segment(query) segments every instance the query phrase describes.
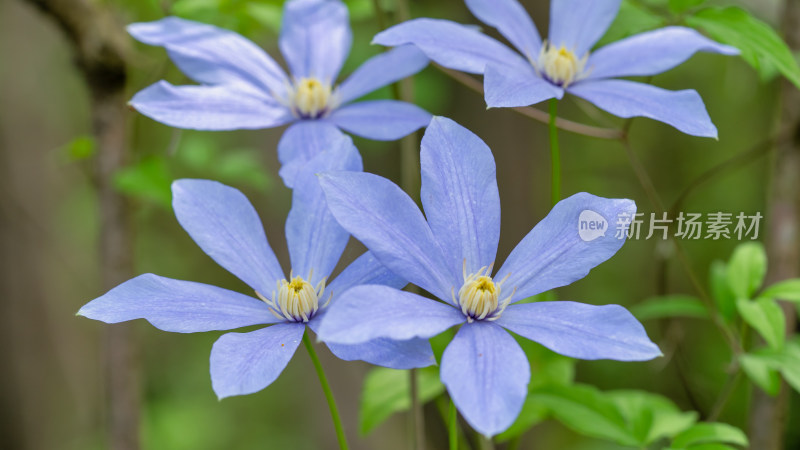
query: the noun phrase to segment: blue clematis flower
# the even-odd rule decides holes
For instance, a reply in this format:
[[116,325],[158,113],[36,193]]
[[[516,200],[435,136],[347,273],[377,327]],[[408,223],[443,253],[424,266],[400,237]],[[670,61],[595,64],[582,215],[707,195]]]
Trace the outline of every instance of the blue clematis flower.
[[[406,283],[387,270],[368,252],[358,258],[328,284],[328,280],[350,236],[338,225],[325,206],[324,196],[314,173],[323,170],[361,170],[361,158],[349,138],[341,136],[345,141],[312,159],[298,176],[302,182],[293,192],[293,205],[286,222],[286,235],[292,266],[290,276],[286,277],[268,243],[258,215],[243,194],[237,190],[213,181],[185,179],[173,183],[173,205],[178,221],[201,248],[219,264],[254,289],[259,299],[209,285],[145,274],[128,281],[82,307],[78,314],[108,323],[144,318],[160,330],[183,333],[233,329],[254,325],[271,325],[251,332],[223,334],[211,350],[210,369],[213,388],[219,398],[256,392],[270,385],[285,368],[300,342],[306,327],[317,330],[328,304],[335,304],[343,290],[364,283],[374,283],[399,288]],[[331,351],[342,360],[363,360],[374,364],[395,368],[411,368],[432,365],[434,360],[430,344],[420,338],[400,341],[381,340],[355,345],[327,344]]]
[[[340,172],[319,175],[332,214],[346,230],[366,245],[376,258],[393,272],[437,297],[442,303],[389,286],[361,285],[347,290],[327,313],[317,334],[322,341],[356,345],[376,338],[407,339],[432,337],[455,325],[462,325],[441,359],[441,377],[456,405],[471,426],[488,437],[509,428],[520,411],[526,396],[530,373],[525,354],[506,329],[537,342],[560,354],[582,359],[648,360],[661,355],[658,347],[649,340],[642,325],[625,309],[619,305],[596,306],[568,301],[515,304],[518,300],[580,280],[595,266],[613,256],[624,242],[612,232],[597,233],[601,224],[615,226],[619,214],[634,214],[636,207],[632,200],[600,198],[583,192],[561,201],[513,250],[502,267],[493,275],[500,228],[500,207],[494,160],[490,150],[478,137],[449,119],[436,117],[428,126],[421,144],[421,197],[427,221],[415,204],[401,189],[387,179],[368,173]],[[578,219],[595,221],[594,231],[581,238]]]
[[512,44],[516,51],[472,28],[449,21],[422,18],[399,24],[376,35],[373,42],[390,46],[414,44],[432,60],[446,67],[461,71],[484,75],[485,99],[488,107],[514,107],[531,105],[553,98],[561,99],[566,92],[585,99],[601,109],[623,118],[646,117],[666,123],[687,134],[705,137],[717,137],[717,132],[698,93],[693,90],[670,91],[642,83],[616,79],[620,77],[656,75],[677,66],[699,51],[734,55],[739,53],[738,49],[713,42],[691,28],[671,26],[635,35],[590,52],[617,15],[621,0],[551,0],[549,38],[543,42],[532,20],[517,0],[465,0],[470,11],[483,22],[495,28]]
[[375,90],[416,73],[428,65],[428,59],[414,46],[400,47],[371,58],[339,85],[335,85],[340,70],[349,53],[352,39],[346,5],[337,0],[292,0],[285,3],[279,46],[291,72],[289,77],[272,58],[252,42],[233,32],[209,25],[172,17],[153,22],[131,24],[127,29],[133,37],[146,44],[164,47],[175,64],[188,76],[201,85],[175,86],[162,80],[137,93],[130,102],[131,106],[148,117],[173,127],[206,130],[224,130],[270,128],[292,123],[279,147],[279,157],[283,165],[308,151],[308,141],[324,141],[337,127],[360,136],[377,140],[396,140],[414,131],[430,122],[430,114],[416,106],[405,102],[390,100],[353,101]]

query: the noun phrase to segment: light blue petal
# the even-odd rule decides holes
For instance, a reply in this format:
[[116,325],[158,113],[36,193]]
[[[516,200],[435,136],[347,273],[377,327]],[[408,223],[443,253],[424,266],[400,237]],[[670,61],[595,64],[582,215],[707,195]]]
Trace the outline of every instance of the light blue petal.
[[331,282],[327,286],[326,291],[332,296],[331,303],[335,303],[339,295],[354,286],[366,284],[383,285],[401,289],[406,286],[408,282],[395,274],[379,262],[377,258],[369,251],[363,254],[350,264]]
[[481,267],[490,265],[495,259],[500,231],[500,202],[496,179],[496,171],[494,159],[490,149],[479,137],[452,120],[442,117],[434,117],[421,140],[421,199],[429,225],[437,241],[441,246],[452,271],[459,274],[466,263],[466,274],[476,273]]
[[172,183],[173,207],[178,221],[205,253],[220,265],[260,293],[267,296],[274,290],[276,282],[284,278],[283,272],[268,242],[259,217],[248,199],[236,189],[211,180],[180,179]]
[[460,323],[465,322],[465,316],[453,306],[390,287],[377,285],[361,285],[352,288],[343,293],[335,304],[332,303],[322,319],[318,334],[321,341],[345,344],[357,344],[367,342],[377,338],[386,338],[399,341],[415,338],[428,339]]
[[450,271],[451,266],[446,263],[442,252],[422,214],[413,200],[391,181],[373,174],[352,172],[321,174],[320,181],[330,209],[340,224],[367,247],[381,263],[397,275],[445,300],[450,299],[452,289],[462,284],[461,273]]
[[557,47],[564,46],[575,53],[579,58],[592,48],[597,41],[604,35],[616,16],[622,0],[552,0],[550,14],[549,43]]
[[599,108],[622,118],[645,117],[660,121],[674,127],[684,133],[695,136],[717,138],[717,130],[710,118],[700,95],[694,90],[671,91],[645,84],[624,80],[593,80],[578,83],[569,87],[568,92],[589,101]]
[[425,367],[435,364],[435,358],[430,343],[424,339],[413,339],[405,341],[394,341],[386,339],[376,339],[366,343],[350,345],[328,343],[326,344],[333,354],[340,359],[347,361],[361,360],[374,365],[396,369],[408,369]]
[[252,42],[236,33],[213,26],[174,17],[169,17],[153,22],[131,24],[126,29],[136,39],[149,45],[165,47],[172,61],[188,76],[199,83],[214,85],[245,83],[274,96],[283,95],[287,81],[286,75],[276,62],[260,48]]
[[486,436],[491,437],[505,430],[513,423],[520,412],[527,394],[527,388],[530,378],[530,367],[525,354],[514,339],[502,328],[490,322],[477,321],[463,326],[445,350],[441,363],[441,378],[457,408],[469,424],[477,431]]
[[342,129],[359,136],[375,140],[389,141],[399,139],[427,125],[431,117],[430,113],[413,104],[394,100],[374,100],[349,104],[334,111],[330,116],[330,120]]
[[279,42],[280,49],[290,67],[292,74],[295,78],[306,77],[314,77],[328,83],[333,84],[350,50],[352,39],[347,8],[342,2],[325,0],[294,0],[285,2],[282,26]]
[[286,107],[267,98],[257,92],[244,90],[245,85],[231,86],[224,85],[216,86],[174,86],[162,80],[140,91],[130,100],[129,105],[137,111],[154,120],[173,127],[188,129],[215,131],[246,129],[258,129],[280,126],[293,120],[291,113]]
[[349,239],[350,234],[340,226],[328,209],[324,194],[319,184],[317,174],[329,171],[362,171],[361,156],[349,137],[342,135],[342,139],[348,141],[348,145],[332,145],[331,148],[315,156],[298,172],[292,198],[292,206],[286,221],[285,232],[293,273],[306,278],[313,271],[311,282],[314,286],[322,279],[330,275],[337,263]]
[[564,93],[562,88],[554,85],[540,77],[531,66],[522,70],[503,69],[492,65],[487,65],[484,77],[485,100],[488,107],[516,107],[533,105],[552,98],[562,98]]
[[643,326],[624,307],[617,305],[597,306],[568,301],[557,301],[512,305],[507,308],[496,323],[515,333],[539,343],[553,351],[570,357],[589,360],[606,359],[625,361],[642,361],[652,359],[661,355],[659,348],[649,339]]
[[300,323],[281,323],[247,333],[229,333],[222,336],[213,345],[210,358],[210,370],[213,388],[219,399],[236,395],[244,395],[254,393],[265,388],[275,381],[291,359],[302,339],[306,327]]
[[530,16],[522,5],[516,0],[466,0],[466,5],[475,16],[483,22],[495,28],[524,55],[531,59],[538,56],[541,45],[541,38]]
[[392,83],[415,74],[427,66],[429,61],[423,52],[411,45],[404,45],[372,57],[363,64],[340,85],[338,90],[339,100],[344,104]]
[[730,46],[719,44],[707,38],[695,30],[686,27],[672,26],[635,35],[608,45],[591,54],[587,64],[589,72],[587,79],[596,79],[633,76],[647,76],[659,74],[682,63],[699,51],[732,55],[739,55],[739,50]]
[[143,318],[150,322],[155,327],[165,331],[186,333],[233,329],[250,325],[274,323],[279,320],[269,312],[267,305],[260,300],[231,291],[213,286],[187,281],[176,280],[157,276],[152,274],[144,274],[125,282],[83,306],[77,314],[107,323],[116,323]]
[[291,124],[283,134],[278,145],[278,158],[281,163],[281,168],[279,172],[286,186],[290,188],[294,187],[296,174],[308,161],[318,154],[332,147],[347,146],[352,145],[352,140],[344,135],[334,124],[325,120],[302,120]]
[[446,20],[420,18],[401,23],[377,34],[373,39],[373,43],[389,46],[411,44],[415,45],[426,54],[428,58],[445,67],[461,71],[478,74],[483,73],[485,65],[492,63],[501,66],[514,66],[519,67],[529,64],[520,55],[499,42],[470,27]]
[[[503,286],[504,291],[516,290],[514,300],[525,298],[548,290],[567,285],[586,276],[591,269],[610,258],[622,247],[626,233],[618,232],[618,228],[627,231],[628,225],[618,225],[628,217],[628,224],[636,209],[635,202],[625,199],[608,199],[585,193],[579,193],[559,202],[543,220],[536,225],[511,253],[495,278],[501,280],[509,276]],[[599,231],[590,230],[591,226]],[[582,226],[584,231],[579,233]]]

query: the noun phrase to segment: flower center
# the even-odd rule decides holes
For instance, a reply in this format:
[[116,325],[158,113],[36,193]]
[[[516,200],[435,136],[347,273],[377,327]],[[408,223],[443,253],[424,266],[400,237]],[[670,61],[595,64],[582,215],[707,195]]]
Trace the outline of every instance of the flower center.
[[322,82],[314,77],[309,78],[301,78],[296,81],[289,94],[289,102],[293,112],[297,117],[307,119],[315,119],[323,117],[333,108],[335,94],[330,84]]
[[569,50],[564,46],[556,47],[544,41],[539,54],[538,61],[533,64],[539,74],[548,80],[552,83],[565,88],[572,83],[578,81],[586,76],[585,67],[589,56],[588,51],[582,58],[578,58],[573,51]]
[[[308,322],[316,314],[320,307],[319,300],[324,293],[326,280],[321,280],[315,287],[300,276],[294,277],[290,275],[290,280],[284,279],[277,282],[277,290],[272,292],[272,300],[267,299],[257,292],[258,297],[268,304],[273,315],[280,319],[295,322]],[[327,307],[327,303],[321,307]]]
[[464,266],[464,282],[458,292],[458,299],[453,292],[454,303],[459,307],[470,323],[475,320],[497,320],[510,301],[513,294],[500,302],[499,298],[505,278],[496,284],[490,276],[492,265],[483,267],[476,273],[466,276],[466,260]]

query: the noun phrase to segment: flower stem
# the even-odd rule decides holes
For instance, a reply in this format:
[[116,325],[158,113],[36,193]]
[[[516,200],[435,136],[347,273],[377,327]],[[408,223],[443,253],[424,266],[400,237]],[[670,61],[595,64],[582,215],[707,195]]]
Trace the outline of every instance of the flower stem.
[[556,125],[557,115],[557,99],[551,99],[549,103],[549,128],[551,155],[551,201],[552,207],[561,200],[561,168],[560,153],[558,137],[558,129]]
[[457,411],[452,398],[449,403],[449,419],[448,423],[449,435],[449,450],[458,450],[458,432],[457,415]]
[[346,438],[334,397],[329,385],[322,366],[310,340],[306,332],[303,337],[303,342],[313,363],[329,406],[330,411],[336,432],[340,450],[347,450],[348,446]]

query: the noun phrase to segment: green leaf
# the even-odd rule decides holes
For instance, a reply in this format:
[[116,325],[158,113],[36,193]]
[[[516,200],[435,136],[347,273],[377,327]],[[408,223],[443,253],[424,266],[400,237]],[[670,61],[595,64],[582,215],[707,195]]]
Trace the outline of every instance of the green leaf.
[[669,0],[669,11],[675,14],[680,14],[688,10],[701,5],[705,3],[707,0]]
[[677,435],[673,440],[672,446],[679,448],[687,447],[701,444],[724,443],[733,444],[743,446],[749,445],[747,437],[741,430],[733,426],[723,423],[707,423],[698,423]]
[[[379,367],[371,370],[367,375],[363,387],[359,417],[359,430],[362,435],[366,434],[384,421],[394,413],[407,410],[410,406],[410,382],[408,370],[398,370]],[[419,401],[423,404],[431,400],[444,392],[445,388],[439,379],[438,367],[433,366],[417,370],[418,378],[418,390]]]
[[762,297],[771,298],[777,300],[783,300],[795,302],[800,302],[800,278],[796,278],[792,279],[786,280],[774,284],[766,288],[760,295]]
[[727,275],[728,283],[733,293],[738,299],[749,298],[757,291],[762,284],[766,273],[767,262],[766,255],[762,244],[758,242],[749,242],[738,245],[733,253],[727,266]]
[[770,367],[770,363],[760,356],[753,354],[743,354],[739,356],[739,362],[743,370],[750,380],[771,396],[777,395],[780,388],[780,384],[781,380],[778,372]]
[[736,297],[733,293],[728,283],[727,274],[727,266],[725,262],[717,260],[711,263],[709,275],[711,292],[720,313],[724,318],[730,322],[735,318],[737,312],[736,303]]
[[152,201],[166,208],[171,208],[171,185],[172,179],[164,159],[157,156],[149,156],[134,164],[126,167],[115,173],[113,180],[114,186],[122,193],[142,199]]
[[607,392],[609,396],[616,403],[631,426],[634,433],[638,440],[640,445],[648,445],[660,439],[673,436],[691,427],[697,421],[697,412],[682,412],[667,398],[646,392],[629,390]]
[[665,318],[678,317],[709,318],[709,313],[702,301],[695,297],[687,295],[677,294],[650,298],[639,304],[631,308],[631,313],[640,320],[661,319]]
[[[788,342],[782,349],[777,350],[765,348],[746,355],[749,360],[754,361],[770,370],[779,372],[790,386],[791,386],[800,393],[800,337],[796,336]],[[778,392],[777,381],[774,387],[774,393]]]
[[756,330],[757,330],[771,348],[776,349],[782,347],[785,337],[785,317],[782,309],[774,300],[767,298],[760,298],[754,301],[743,299],[737,300],[737,307],[740,314],[746,322]]
[[620,6],[619,12],[609,29],[596,46],[600,47],[632,35],[661,27],[665,24],[665,19],[654,13],[649,9],[632,1],[623,1]]
[[686,19],[687,25],[704,30],[717,40],[723,43],[731,45],[740,49],[742,58],[761,73],[768,71],[773,67],[786,77],[791,82],[800,88],[800,68],[789,47],[769,25],[755,18],[743,9],[736,7],[714,7],[702,9]]

